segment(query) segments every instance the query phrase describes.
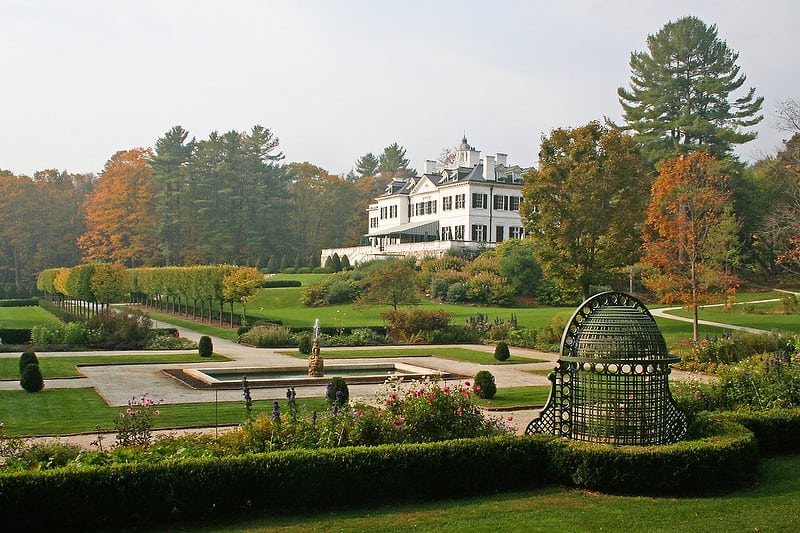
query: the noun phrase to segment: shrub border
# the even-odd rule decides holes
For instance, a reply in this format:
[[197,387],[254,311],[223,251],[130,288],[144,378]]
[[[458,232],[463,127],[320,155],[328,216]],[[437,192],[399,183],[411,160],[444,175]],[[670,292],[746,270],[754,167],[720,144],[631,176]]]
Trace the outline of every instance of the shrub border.
[[365,504],[450,498],[496,490],[528,488],[564,483],[588,488],[630,493],[664,493],[726,491],[754,478],[759,453],[754,435],[734,421],[708,416],[704,436],[700,438],[660,447],[624,447],[568,441],[550,435],[508,436],[420,444],[314,450],[299,450],[201,460],[11,473],[0,475],[0,523],[12,528],[33,527],[85,528],[148,525],[174,520],[194,522],[208,516],[251,509],[265,512],[356,507]]

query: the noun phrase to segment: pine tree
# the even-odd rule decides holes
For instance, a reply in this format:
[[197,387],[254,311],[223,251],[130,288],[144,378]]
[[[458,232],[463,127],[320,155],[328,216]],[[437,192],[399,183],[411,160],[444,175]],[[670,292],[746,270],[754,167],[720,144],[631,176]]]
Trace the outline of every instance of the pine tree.
[[359,158],[356,162],[355,171],[359,178],[367,176],[373,176],[377,173],[379,165],[379,161],[377,157],[369,151],[368,153]]
[[731,153],[733,146],[753,140],[757,132],[739,130],[757,124],[764,117],[759,114],[764,98],[755,96],[755,88],[751,88],[744,96],[735,99],[730,95],[744,85],[746,78],[737,64],[738,53],[733,51],[718,37],[716,25],[708,26],[698,18],[690,16],[666,24],[657,34],[647,37],[648,52],[632,52],[630,62],[632,72],[630,89],[619,87],[618,94],[627,128],[635,131],[637,140],[642,144],[644,156],[653,164],[665,158],[702,148],[708,150],[719,159]]
[[416,174],[416,170],[409,168],[410,161],[406,156],[406,149],[395,142],[385,148],[379,159],[379,165],[378,170],[383,174],[388,174],[394,177],[409,177]]

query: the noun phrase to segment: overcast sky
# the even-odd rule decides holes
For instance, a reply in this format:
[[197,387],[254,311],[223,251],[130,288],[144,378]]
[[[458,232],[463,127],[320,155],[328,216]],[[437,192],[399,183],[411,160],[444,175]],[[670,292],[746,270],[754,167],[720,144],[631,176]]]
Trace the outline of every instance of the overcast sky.
[[437,159],[443,148],[455,146],[464,134],[479,151],[509,153],[509,162],[527,166],[536,163],[540,138],[554,128],[580,126],[594,119],[622,117],[615,90],[630,83],[629,53],[646,49],[646,38],[670,21],[690,14],[718,27],[720,37],[740,54],[738,64],[765,101],[758,139],[737,150],[746,161],[775,153],[786,135],[773,128],[777,103],[800,96],[799,33],[800,3],[795,0],[551,1],[389,0],[249,1],[226,0],[48,1],[0,0],[0,168],[27,175],[44,168],[99,173],[115,151],[150,146],[171,127],[179,124],[200,140],[213,131],[246,130],[259,123],[279,136],[287,162],[308,161],[336,174],[349,172],[357,158],[370,151],[376,154],[395,141],[406,147],[413,166],[421,171],[425,159]]

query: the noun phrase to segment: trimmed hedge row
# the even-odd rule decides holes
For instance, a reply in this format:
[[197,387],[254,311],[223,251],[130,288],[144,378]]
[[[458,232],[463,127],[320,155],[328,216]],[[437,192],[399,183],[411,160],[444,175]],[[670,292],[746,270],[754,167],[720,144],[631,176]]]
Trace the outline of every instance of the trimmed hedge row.
[[28,344],[31,340],[31,328],[25,328],[14,329],[8,328],[2,328],[0,331],[0,338],[3,344]]
[[573,442],[547,435],[495,437],[398,446],[394,445],[315,450],[296,450],[255,455],[161,463],[128,464],[73,470],[66,469],[0,474],[0,523],[9,528],[98,528],[162,523],[174,519],[196,522],[211,514],[240,512],[248,509],[284,513],[290,510],[339,508],[386,502],[423,501],[435,498],[451,498],[497,490],[528,488],[568,482],[587,488],[628,492],[671,493],[682,491],[725,491],[753,478],[758,457],[756,441],[751,432],[731,421],[709,420],[705,431],[713,436],[667,446],[639,448]]
[[29,299],[0,299],[0,307],[23,307],[38,306],[39,300],[35,298],[31,298]]
[[297,280],[271,280],[267,279],[262,284],[262,288],[282,288],[297,287],[301,287],[302,285],[301,281]]
[[76,315],[73,314],[60,307],[55,305],[44,299],[39,299],[39,306],[56,317],[63,322],[67,323],[81,321],[82,319]]
[[741,424],[753,433],[758,441],[761,452],[766,455],[773,455],[800,452],[800,409],[773,409],[766,411],[741,411],[716,413],[720,418]]

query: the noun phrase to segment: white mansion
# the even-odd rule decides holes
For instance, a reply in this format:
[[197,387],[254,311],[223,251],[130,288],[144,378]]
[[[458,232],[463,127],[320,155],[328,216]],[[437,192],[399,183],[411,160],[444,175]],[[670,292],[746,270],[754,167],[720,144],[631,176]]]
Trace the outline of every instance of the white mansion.
[[507,154],[485,155],[481,160],[481,153],[470,146],[465,136],[455,153],[455,161],[448,166],[427,159],[422,177],[393,180],[368,209],[369,230],[365,236],[370,245],[346,248],[323,249],[321,257],[322,264],[335,253],[347,256],[351,264],[394,256],[439,257],[452,248],[476,252],[510,238],[523,238],[524,232],[519,212],[521,202],[522,174],[530,169],[507,164]]

